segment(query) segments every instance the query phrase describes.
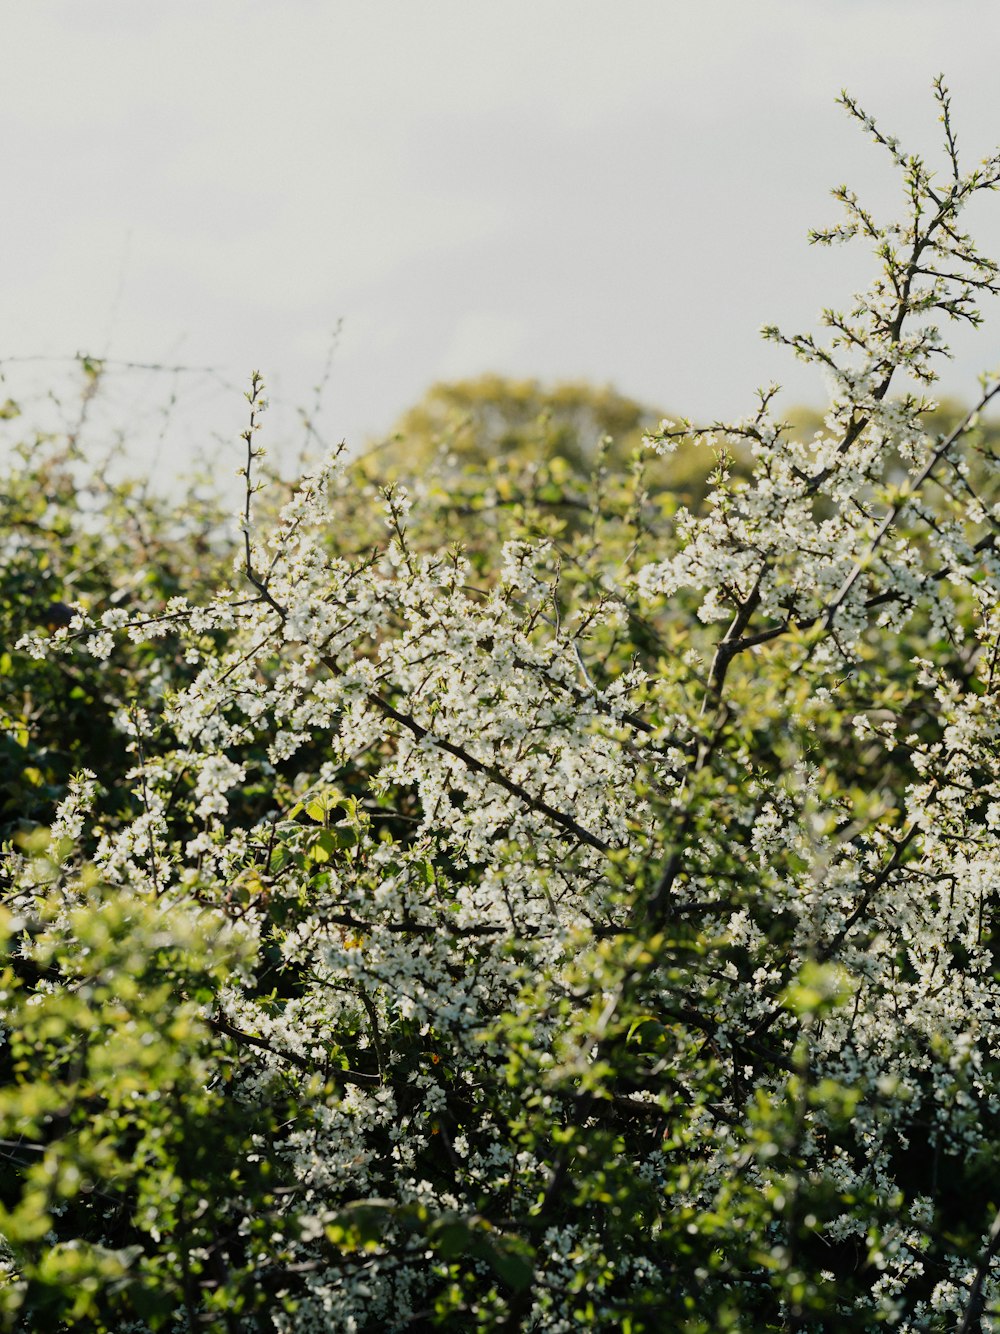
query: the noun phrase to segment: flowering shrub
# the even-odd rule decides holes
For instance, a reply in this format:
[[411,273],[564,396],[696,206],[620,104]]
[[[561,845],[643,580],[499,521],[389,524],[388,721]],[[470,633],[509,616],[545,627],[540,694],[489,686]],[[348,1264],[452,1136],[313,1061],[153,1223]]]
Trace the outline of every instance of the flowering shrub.
[[[482,490],[468,551],[444,545],[451,499],[428,478],[378,494],[340,454],[303,481],[271,524],[256,515],[262,381],[253,377],[237,576],[204,597],[176,592],[160,608],[109,606],[22,641],[24,659],[90,671],[121,661],[131,695],[113,712],[127,772],[77,773],[48,828],[24,834],[6,855],[0,1146],[12,1167],[0,1187],[4,1311],[9,1328],[358,1330],[975,1329],[1000,1327],[1000,998],[995,923],[1000,906],[1000,572],[995,458],[976,431],[996,384],[943,432],[930,428],[938,314],[973,322],[999,271],[960,229],[965,204],[1000,181],[1000,157],[961,169],[945,89],[937,84],[948,168],[940,180],[844,98],[902,175],[907,217],[883,226],[844,188],[845,221],[814,240],[868,239],[879,263],[875,282],[843,312],[825,311],[829,340],[766,331],[827,373],[831,400],[823,429],[803,442],[774,417],[772,390],[745,421],[709,429],[664,422],[648,443],[664,454],[682,437],[719,451],[708,505],[693,515],[645,492],[640,461],[623,479],[602,472],[566,512]],[[734,450],[753,456],[750,481],[726,466]]]

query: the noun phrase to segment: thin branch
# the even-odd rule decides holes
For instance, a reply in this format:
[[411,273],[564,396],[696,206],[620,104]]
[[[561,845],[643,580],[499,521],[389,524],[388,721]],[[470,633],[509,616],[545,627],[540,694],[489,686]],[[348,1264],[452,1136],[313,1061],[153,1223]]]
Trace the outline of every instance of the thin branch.
[[845,601],[873,555],[895,522],[954,444],[967,432],[979,413],[1000,391],[1000,380],[986,389],[975,406],[943,441],[930,457],[918,476],[913,480],[899,500],[887,512],[863,555],[858,559],[833,600],[824,611],[823,618],[828,629],[832,629],[836,614]]

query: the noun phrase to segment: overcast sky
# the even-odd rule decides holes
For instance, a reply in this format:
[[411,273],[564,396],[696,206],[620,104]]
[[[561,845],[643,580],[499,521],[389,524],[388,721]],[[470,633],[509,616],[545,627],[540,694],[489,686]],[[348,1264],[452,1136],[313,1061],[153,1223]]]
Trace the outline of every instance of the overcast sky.
[[[591,378],[677,413],[710,418],[748,411],[755,386],[776,378],[788,387],[787,401],[822,402],[822,385],[756,336],[761,322],[807,327],[821,306],[841,302],[870,272],[865,255],[810,249],[805,230],[837,216],[828,189],[845,180],[881,207],[894,200],[891,166],[834,104],[844,85],[907,146],[937,151],[931,79],[942,70],[952,86],[961,149],[975,162],[1000,143],[1000,4],[995,0],[326,0],[11,1],[2,14],[5,57],[0,102],[4,200],[0,228],[0,359],[89,353],[123,360],[217,367],[217,378],[121,378],[108,392],[138,458],[169,471],[186,451],[229,467],[244,409],[239,394],[253,367],[265,372],[278,404],[272,443],[290,432],[288,408],[310,402],[340,324],[320,422],[325,436],[358,444],[381,433],[432,381],[492,371],[550,379]],[[944,387],[972,392],[978,372],[1000,365],[1000,318],[974,338],[957,338],[958,360]],[[25,398],[59,373],[58,363],[4,362],[8,391]],[[164,453],[155,411],[176,389],[183,440]],[[1000,194],[974,217],[986,253],[1000,253]]]

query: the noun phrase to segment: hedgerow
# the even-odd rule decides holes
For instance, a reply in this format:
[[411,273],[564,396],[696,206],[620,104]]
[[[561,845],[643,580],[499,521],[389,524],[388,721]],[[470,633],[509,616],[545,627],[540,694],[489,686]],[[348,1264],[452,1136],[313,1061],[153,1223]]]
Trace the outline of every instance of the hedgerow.
[[[1000,902],[1000,519],[995,458],[977,424],[1000,385],[986,379],[974,408],[944,423],[932,397],[942,318],[975,323],[999,272],[960,228],[965,205],[1000,182],[1000,155],[967,172],[959,158],[946,88],[938,81],[945,168],[936,176],[845,96],[845,109],[887,153],[903,184],[904,218],[883,224],[843,187],[844,220],[813,240],[868,242],[878,263],[874,282],[813,336],[764,331],[823,372],[831,399],[822,426],[807,439],[778,419],[771,388],[742,422],[660,423],[646,447],[667,456],[677,443],[717,452],[707,500],[694,513],[605,449],[584,486],[577,461],[439,470],[379,488],[374,465],[335,452],[270,509],[260,482],[261,376],[251,379],[239,545],[228,572],[205,543],[196,573],[181,558],[125,585],[119,522],[74,529],[72,493],[6,543],[7,616],[27,619],[2,668],[11,683],[3,901],[5,1036],[0,1084],[2,1307],[8,1328],[288,1330],[977,1330],[1000,1325],[1000,1012],[996,926]],[[41,565],[65,521],[82,581]],[[163,514],[145,525],[155,557],[169,548]]]

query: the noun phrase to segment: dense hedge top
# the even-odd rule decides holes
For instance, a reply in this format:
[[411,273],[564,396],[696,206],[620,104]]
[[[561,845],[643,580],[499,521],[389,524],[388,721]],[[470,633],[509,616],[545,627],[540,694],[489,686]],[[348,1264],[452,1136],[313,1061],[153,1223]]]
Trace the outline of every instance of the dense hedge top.
[[[431,394],[466,415],[426,421],[419,471],[405,480],[405,445],[356,462],[337,453],[294,487],[260,486],[261,379],[253,375],[238,535],[214,514],[181,515],[128,487],[80,486],[72,448],[35,442],[3,488],[3,908],[5,1041],[0,1053],[0,1233],[5,1238],[0,1303],[8,1328],[296,1330],[978,1329],[998,1311],[1000,1005],[994,925],[1000,891],[1000,724],[996,458],[977,416],[999,390],[988,382],[973,413],[936,408],[924,394],[943,348],[934,312],[969,321],[998,273],[958,227],[967,200],[1000,181],[1000,158],[962,174],[940,84],[947,170],[939,181],[844,99],[902,173],[907,215],[883,227],[844,189],[845,222],[816,240],[868,239],[880,267],[848,312],[826,311],[829,342],[767,331],[826,372],[832,401],[815,430],[777,420],[770,390],[741,423],[643,422],[617,397],[511,389],[511,433],[496,435],[496,384]],[[602,440],[610,412],[646,432],[645,455]],[[691,485],[690,458],[711,460]]]

